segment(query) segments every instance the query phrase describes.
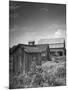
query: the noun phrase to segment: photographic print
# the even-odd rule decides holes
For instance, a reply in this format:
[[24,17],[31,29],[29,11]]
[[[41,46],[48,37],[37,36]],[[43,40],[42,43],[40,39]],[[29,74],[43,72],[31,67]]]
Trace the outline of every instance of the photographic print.
[[66,86],[66,4],[49,3],[35,2],[16,1],[9,1],[9,87],[10,89],[29,88],[47,87]]

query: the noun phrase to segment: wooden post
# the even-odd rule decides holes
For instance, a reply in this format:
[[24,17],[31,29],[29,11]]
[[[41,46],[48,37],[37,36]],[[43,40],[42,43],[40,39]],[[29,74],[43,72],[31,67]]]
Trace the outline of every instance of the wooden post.
[[50,56],[50,49],[48,44],[47,48],[46,53],[47,51],[47,57],[48,61],[51,61]]
[[24,55],[23,66],[23,74],[25,74],[25,59],[26,61],[25,57],[25,53],[24,51]]

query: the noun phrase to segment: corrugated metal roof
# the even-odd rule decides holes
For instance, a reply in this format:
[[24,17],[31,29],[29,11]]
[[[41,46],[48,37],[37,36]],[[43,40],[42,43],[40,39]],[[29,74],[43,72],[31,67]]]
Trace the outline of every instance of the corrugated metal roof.
[[63,48],[64,46],[64,38],[57,38],[55,39],[41,39],[39,42],[39,44],[49,44],[49,48]]
[[49,48],[63,48],[64,46],[64,44],[62,43],[58,43],[60,44],[49,44]]
[[53,44],[60,43],[64,43],[64,38],[57,38],[53,39],[43,39],[39,40],[38,44]]

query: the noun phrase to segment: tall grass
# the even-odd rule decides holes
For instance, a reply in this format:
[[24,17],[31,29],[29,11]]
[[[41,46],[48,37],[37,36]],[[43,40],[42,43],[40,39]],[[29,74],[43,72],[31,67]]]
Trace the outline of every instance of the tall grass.
[[23,75],[22,73],[16,76],[12,77],[11,81],[10,82],[10,88],[29,88],[33,87],[31,88],[36,87],[41,87],[56,86],[62,86],[66,85],[66,66],[65,62],[57,62],[59,63],[52,61],[47,61],[47,62],[43,64],[40,66],[38,66],[34,63],[32,63],[30,70],[27,74]]

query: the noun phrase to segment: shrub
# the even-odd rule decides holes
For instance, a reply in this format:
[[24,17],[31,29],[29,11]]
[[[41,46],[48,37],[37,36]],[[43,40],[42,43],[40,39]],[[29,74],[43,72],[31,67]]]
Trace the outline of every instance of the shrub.
[[66,66],[64,62],[60,63],[52,62],[49,62],[45,63],[43,66],[42,64],[43,71],[43,75],[45,82],[47,81],[50,87],[51,86],[56,86],[59,85],[57,86],[61,85],[65,85],[66,78],[65,80],[66,76]]
[[11,76],[10,80],[11,78],[10,83],[10,88],[25,88],[29,87],[27,88],[32,87],[37,87],[52,86],[57,86],[66,85],[66,66],[65,62],[61,62],[57,63],[53,61],[47,61],[47,62],[41,65],[42,66],[37,66],[34,62],[32,63],[30,71],[26,74],[24,76],[22,73],[18,75],[12,76]]

